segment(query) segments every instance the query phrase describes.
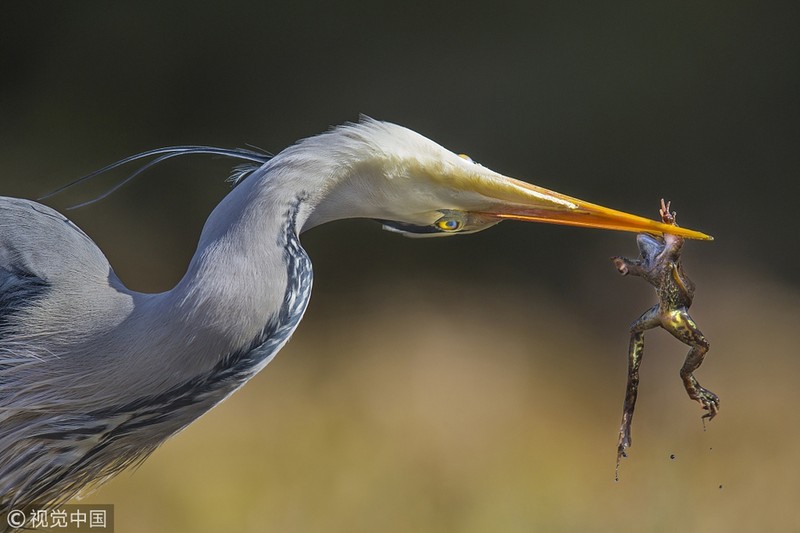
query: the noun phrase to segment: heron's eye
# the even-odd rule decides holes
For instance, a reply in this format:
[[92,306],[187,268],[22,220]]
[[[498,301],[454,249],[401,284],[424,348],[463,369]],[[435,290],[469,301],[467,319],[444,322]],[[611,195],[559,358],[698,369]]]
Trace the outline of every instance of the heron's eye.
[[441,230],[450,232],[459,230],[462,226],[462,222],[458,220],[450,218],[443,218],[436,222],[436,226]]

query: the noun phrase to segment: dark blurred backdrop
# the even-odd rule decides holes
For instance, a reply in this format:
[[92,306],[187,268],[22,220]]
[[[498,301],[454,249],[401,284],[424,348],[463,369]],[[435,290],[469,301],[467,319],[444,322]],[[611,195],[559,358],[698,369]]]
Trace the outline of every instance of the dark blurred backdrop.
[[[762,272],[796,284],[798,247],[786,239],[798,226],[791,189],[800,169],[800,55],[796,16],[768,2],[527,2],[391,3],[352,1],[320,2],[268,2],[6,3],[0,34],[0,153],[3,194],[34,197],[102,165],[135,152],[164,145],[194,143],[239,146],[252,144],[274,152],[297,140],[363,114],[403,124],[498,171],[592,201],[651,216],[660,197],[672,198],[684,224],[716,235],[717,243],[692,247],[692,254],[706,262],[751,263]],[[336,276],[413,269],[418,253],[465,266],[461,275],[481,280],[490,273],[521,277],[548,275],[569,289],[572,270],[616,252],[630,241],[597,232],[507,224],[490,234],[438,243],[406,243],[363,222],[322,229],[306,239],[318,266],[342,267]],[[123,279],[143,290],[167,289],[181,274],[207,212],[225,192],[228,163],[205,160],[171,162],[100,205],[71,214],[103,245]],[[96,193],[100,189],[82,188],[50,202],[62,208]]]
[[[741,1],[665,2],[374,2],[345,0],[274,2],[4,2],[0,30],[0,194],[35,198],[92,170],[130,154],[159,146],[197,143],[230,147],[254,145],[274,153],[301,138],[364,114],[405,125],[497,171],[600,204],[654,218],[659,197],[671,199],[682,224],[715,235],[714,243],[689,243],[684,259],[699,287],[700,325],[713,321],[715,310],[733,306],[731,295],[743,291],[764,297],[741,302],[736,324],[753,324],[756,337],[777,321],[787,336],[778,349],[773,336],[758,341],[761,352],[720,355],[715,372],[727,361],[782,354],[787,365],[796,350],[798,268],[796,180],[800,172],[800,53],[797,12],[770,2]],[[374,222],[346,221],[313,230],[303,238],[317,271],[306,336],[325,339],[324,317],[346,317],[345,329],[367,317],[370,308],[393,309],[385,294],[403,294],[403,286],[481,288],[476,299],[457,297],[442,306],[473,306],[488,294],[516,294],[539,312],[558,307],[566,335],[616,339],[613,350],[578,351],[562,365],[614,364],[613,411],[607,445],[610,459],[623,384],[626,324],[652,303],[651,293],[641,282],[619,280],[607,260],[613,254],[636,254],[633,235],[550,226],[507,223],[475,236],[427,241],[408,240],[382,232]],[[228,161],[202,157],[169,161],[100,203],[68,214],[97,241],[124,282],[138,291],[168,290],[183,274],[206,216],[227,190]],[[47,201],[59,210],[94,196],[125,176],[116,173]],[[676,359],[671,359],[669,387],[680,394]],[[766,360],[735,375],[743,380],[768,364]],[[731,322],[718,318],[717,340],[731,330]],[[426,299],[406,292],[405,311]],[[732,380],[727,397],[751,388]],[[780,311],[768,309],[777,294],[787,298]],[[796,365],[774,372],[780,376],[796,375]],[[521,305],[520,327],[533,320]],[[333,355],[313,352],[310,360]]]

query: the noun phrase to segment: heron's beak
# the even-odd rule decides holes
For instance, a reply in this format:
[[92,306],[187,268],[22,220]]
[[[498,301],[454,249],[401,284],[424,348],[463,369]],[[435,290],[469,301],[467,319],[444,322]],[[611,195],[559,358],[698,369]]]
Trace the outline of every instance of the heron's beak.
[[587,202],[518,180],[497,175],[490,188],[483,193],[499,201],[485,214],[496,218],[538,222],[644,233],[662,234],[667,233],[698,240],[713,240],[712,236],[686,228],[670,225]]

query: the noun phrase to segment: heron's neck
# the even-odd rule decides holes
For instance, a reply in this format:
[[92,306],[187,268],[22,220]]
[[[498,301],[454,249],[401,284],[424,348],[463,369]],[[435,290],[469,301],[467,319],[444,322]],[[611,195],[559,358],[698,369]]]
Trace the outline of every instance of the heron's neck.
[[[185,332],[182,342],[203,348],[194,352],[211,358],[206,365],[215,363],[214,359],[251,345],[264,337],[265,328],[274,327],[276,321],[290,320],[284,310],[297,298],[303,298],[302,305],[293,309],[301,315],[309,295],[311,279],[310,265],[297,237],[304,230],[331,219],[331,213],[347,213],[353,216],[365,216],[357,205],[341,209],[341,199],[354,196],[345,192],[350,182],[363,168],[364,162],[338,160],[329,154],[297,150],[293,147],[281,153],[234,188],[214,210],[205,224],[197,250],[183,279],[167,296],[173,330]],[[301,279],[298,269],[307,270],[307,276]],[[330,201],[336,202],[335,209],[330,209]]]
[[[183,333],[178,342],[190,346],[184,352],[195,358],[195,363],[201,366],[213,365],[221,357],[250,345],[261,336],[266,325],[280,313],[290,282],[287,268],[290,259],[287,254],[289,239],[298,242],[295,224],[297,205],[286,204],[270,218],[258,215],[260,200],[252,196],[251,187],[243,183],[228,195],[214,211],[205,225],[198,248],[185,275],[175,288],[164,295],[165,311],[172,330]],[[292,253],[304,254],[298,243]],[[205,363],[196,359],[206,357]]]

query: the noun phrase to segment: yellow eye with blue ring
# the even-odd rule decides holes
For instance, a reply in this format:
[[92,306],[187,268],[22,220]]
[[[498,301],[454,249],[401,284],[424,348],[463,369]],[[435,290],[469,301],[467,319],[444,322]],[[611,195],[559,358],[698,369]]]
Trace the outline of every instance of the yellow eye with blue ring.
[[451,218],[443,218],[436,222],[436,227],[441,230],[449,232],[460,230],[463,225],[461,221]]

